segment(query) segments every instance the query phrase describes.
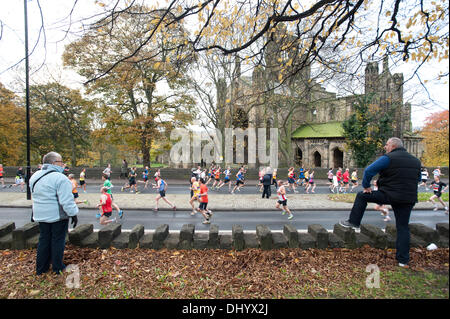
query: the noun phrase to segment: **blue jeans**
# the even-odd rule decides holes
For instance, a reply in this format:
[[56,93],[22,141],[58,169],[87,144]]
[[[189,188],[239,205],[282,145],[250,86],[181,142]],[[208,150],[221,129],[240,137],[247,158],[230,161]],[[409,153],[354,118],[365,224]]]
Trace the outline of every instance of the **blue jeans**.
[[415,203],[399,204],[392,204],[386,194],[380,191],[372,191],[372,193],[359,192],[357,195],[350,214],[349,222],[359,227],[368,203],[368,202],[380,204],[391,204],[395,217],[397,234],[396,243],[396,258],[399,263],[408,264],[409,260],[410,238],[409,221],[411,213]]
[[52,269],[55,273],[59,273],[65,269],[66,267],[63,262],[64,251],[65,247],[65,240],[68,229],[68,219],[52,223],[48,223],[40,222],[39,225],[40,232],[39,241],[37,249],[36,266],[36,274],[39,275],[47,272],[52,264]]

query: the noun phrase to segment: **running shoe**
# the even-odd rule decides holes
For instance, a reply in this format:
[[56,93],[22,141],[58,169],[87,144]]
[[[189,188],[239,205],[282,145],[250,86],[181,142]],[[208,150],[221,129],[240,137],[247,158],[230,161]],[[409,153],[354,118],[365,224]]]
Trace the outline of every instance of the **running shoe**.
[[291,215],[289,215],[288,220],[290,220],[294,217],[291,213]]
[[205,220],[201,223],[206,224],[210,224],[210,220],[208,219]]
[[438,206],[435,206],[433,210],[433,211],[437,211],[438,210]]
[[387,222],[391,220],[392,219],[388,216],[387,215],[384,219],[385,222]]
[[176,211],[177,210],[175,205],[173,208],[173,211]]
[[101,216],[101,214],[99,213],[98,214],[97,212],[96,217],[98,220]]
[[123,210],[120,210],[118,214],[120,219],[124,218],[123,217]]
[[121,192],[125,191],[124,190],[124,187],[121,187]]
[[117,222],[116,218],[114,218],[112,219],[111,220],[112,223]]
[[84,204],[87,204],[88,206],[89,202],[88,200],[84,200]]
[[196,214],[195,210],[194,212],[193,210],[190,215],[193,216]]
[[357,226],[351,223],[347,220],[345,221],[340,221],[339,224],[344,227],[349,228],[355,229],[359,229],[359,226]]

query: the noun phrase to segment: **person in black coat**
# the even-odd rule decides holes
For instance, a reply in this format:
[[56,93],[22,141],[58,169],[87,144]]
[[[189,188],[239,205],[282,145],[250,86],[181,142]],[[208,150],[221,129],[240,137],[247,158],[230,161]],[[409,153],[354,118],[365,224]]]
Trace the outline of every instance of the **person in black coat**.
[[[396,258],[400,267],[407,267],[409,260],[410,238],[409,221],[412,209],[417,201],[417,185],[421,177],[421,164],[420,160],[408,153],[404,147],[402,142],[399,138],[393,137],[386,142],[385,148],[386,154],[380,157],[365,169],[362,184],[364,189],[360,192],[357,195],[348,220],[339,222],[343,227],[359,228],[362,219],[368,203],[387,204],[391,205],[395,215],[397,235],[396,244]],[[377,182],[378,190],[373,191],[370,186],[370,181],[376,174],[380,174]]]
[[263,192],[262,197],[263,199],[266,195],[268,200],[269,199],[271,195],[272,174],[272,171],[270,167],[269,166],[266,170],[265,174],[263,177],[263,181],[262,181],[264,189]]

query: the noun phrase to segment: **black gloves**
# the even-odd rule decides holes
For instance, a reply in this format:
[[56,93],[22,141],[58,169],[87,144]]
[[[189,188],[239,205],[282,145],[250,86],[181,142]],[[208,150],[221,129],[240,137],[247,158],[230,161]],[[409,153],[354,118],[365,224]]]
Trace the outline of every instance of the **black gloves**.
[[76,215],[74,216],[72,216],[71,219],[71,223],[74,229],[77,225],[78,221],[78,219]]

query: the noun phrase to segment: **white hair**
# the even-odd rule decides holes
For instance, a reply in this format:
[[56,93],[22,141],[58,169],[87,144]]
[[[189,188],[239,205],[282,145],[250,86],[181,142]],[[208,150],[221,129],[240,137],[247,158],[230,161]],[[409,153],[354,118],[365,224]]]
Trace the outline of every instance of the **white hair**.
[[50,152],[45,155],[44,154],[43,160],[43,164],[52,164],[61,159],[62,159],[61,155],[58,153],[54,152]]

